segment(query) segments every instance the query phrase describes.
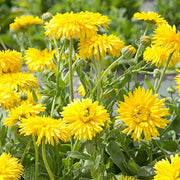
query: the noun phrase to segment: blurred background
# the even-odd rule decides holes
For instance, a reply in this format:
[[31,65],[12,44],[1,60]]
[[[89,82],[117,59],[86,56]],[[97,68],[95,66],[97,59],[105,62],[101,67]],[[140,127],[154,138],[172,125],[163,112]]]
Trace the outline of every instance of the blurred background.
[[[121,0],[58,0],[0,0],[0,34],[1,38],[8,47],[13,48],[18,50],[18,45],[14,37],[9,31],[9,24],[13,22],[14,18],[17,16],[30,14],[32,15],[41,17],[42,14],[48,11],[53,15],[57,13],[63,13],[72,11],[77,12],[84,11],[99,12],[104,15],[106,15],[112,20],[110,24],[109,34],[114,34],[119,36],[122,40],[126,42],[126,45],[130,44],[134,45],[136,43],[136,39],[140,36],[142,27],[141,26],[143,23],[133,19],[133,14],[138,11],[155,11],[162,15],[171,25],[174,24],[178,27],[180,23],[180,1],[178,0]],[[45,48],[45,43],[42,38],[41,34],[39,32],[43,33],[42,26],[37,26],[36,29],[31,29],[32,38],[34,44],[41,48]]]

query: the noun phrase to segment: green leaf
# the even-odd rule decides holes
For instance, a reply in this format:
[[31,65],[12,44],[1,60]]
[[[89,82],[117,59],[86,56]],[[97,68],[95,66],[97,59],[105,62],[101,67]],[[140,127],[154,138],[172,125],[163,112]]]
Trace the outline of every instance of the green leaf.
[[121,170],[123,173],[125,170],[123,163],[126,161],[124,160],[126,160],[124,155],[120,146],[117,142],[113,141],[111,141],[107,146],[106,148],[107,152],[110,156],[112,160]]
[[168,141],[163,141],[162,143],[162,147],[166,150],[171,152],[175,152],[178,148],[178,146],[177,142],[170,140],[166,140]]
[[146,84],[150,90],[152,90],[154,94],[154,89],[154,88],[149,79],[146,74],[145,76],[145,80]]
[[36,104],[38,101],[38,99],[36,94],[34,90],[32,90],[32,93],[33,99],[35,102]]
[[86,160],[90,159],[90,156],[89,155],[82,152],[76,151],[71,151],[67,153],[69,157],[73,158]]
[[146,166],[142,166],[144,167],[141,167],[137,174],[139,176],[151,176],[155,175],[154,169],[152,167]]

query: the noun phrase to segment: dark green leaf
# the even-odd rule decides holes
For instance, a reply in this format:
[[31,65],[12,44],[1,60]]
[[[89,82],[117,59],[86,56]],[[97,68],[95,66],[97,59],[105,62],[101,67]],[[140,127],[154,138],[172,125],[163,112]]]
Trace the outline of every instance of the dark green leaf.
[[178,145],[175,141],[169,140],[165,141],[162,142],[162,147],[168,151],[174,152],[178,149]]
[[70,151],[69,153],[68,151],[68,156],[72,158],[81,159],[86,160],[90,159],[90,156],[89,155],[82,152],[76,151]]
[[137,174],[139,176],[151,176],[155,175],[154,169],[152,167],[146,166],[142,166],[144,167],[141,167]]

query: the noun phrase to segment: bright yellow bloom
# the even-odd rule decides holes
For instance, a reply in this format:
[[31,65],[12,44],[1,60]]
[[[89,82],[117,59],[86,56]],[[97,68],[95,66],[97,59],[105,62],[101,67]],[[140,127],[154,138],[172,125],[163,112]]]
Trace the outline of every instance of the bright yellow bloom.
[[99,35],[97,33],[97,35],[87,38],[81,39],[79,43],[79,53],[80,57],[85,58],[83,59],[88,58],[93,59],[93,54],[98,61],[98,59],[99,53],[101,57],[105,57],[108,52],[111,57],[119,56],[124,45],[124,42],[122,41],[117,37],[113,35],[107,36],[107,34]]
[[29,48],[29,49],[25,51],[25,57],[26,63],[28,67],[29,70],[33,72],[35,71],[39,71],[41,72],[45,69],[45,65],[46,66],[51,70],[56,68],[55,64],[53,62],[54,55],[55,51],[50,51],[47,49],[45,49],[41,52],[40,50],[33,48]]
[[21,178],[21,175],[23,171],[23,166],[20,164],[18,159],[14,157],[13,158],[10,154],[4,153],[2,153],[0,157],[0,180],[17,180]]
[[23,60],[22,55],[21,53],[14,50],[9,50],[5,51],[0,51],[0,74],[3,73],[12,73],[19,72],[21,70],[22,62]]
[[2,107],[4,109],[9,109],[14,107],[20,104],[20,97],[19,93],[14,92],[16,91],[11,91],[13,90],[9,88],[5,88],[1,87],[0,90],[0,107]]
[[157,46],[162,46],[167,47],[167,48],[172,50],[173,51],[177,51],[177,53],[180,49],[180,31],[176,31],[176,29],[175,24],[172,28],[169,24],[161,24],[163,25],[159,25],[154,31],[155,34],[153,34],[153,38],[152,39],[154,40],[153,43],[154,44]]
[[174,86],[177,90],[178,88],[178,93],[180,93],[180,70],[176,69],[176,70],[179,74],[175,77],[175,81],[177,85],[178,86]]
[[86,12],[75,13],[71,12],[72,13],[59,14],[55,15],[48,23],[47,22],[44,28],[46,29],[45,35],[48,36],[50,36],[52,39],[53,35],[54,35],[56,39],[60,39],[58,38],[66,36],[68,39],[77,37],[79,38],[90,37],[95,35],[98,30],[98,26],[99,27],[103,26],[106,30],[108,26],[107,24],[110,21],[107,16],[103,16],[99,13],[94,13],[86,11]]
[[17,90],[15,91],[20,90],[29,90],[33,87],[37,87],[38,86],[38,82],[36,78],[36,77],[32,76],[34,75],[28,72],[18,72],[16,73],[11,73],[5,74],[1,76],[0,77],[0,88],[7,88],[5,87],[9,88]]
[[161,15],[157,14],[159,13],[148,11],[150,12],[145,13],[147,12],[138,12],[134,14],[134,18],[135,18],[139,20],[143,20],[148,23],[155,24],[158,26],[158,25],[165,24],[168,22],[162,18]]
[[30,117],[27,119],[22,119],[20,124],[19,125],[21,134],[25,134],[25,136],[33,135],[38,137],[36,144],[39,146],[43,137],[45,137],[45,143],[49,142],[48,143],[53,145],[54,147],[54,141],[55,139],[57,145],[59,142],[59,140],[66,142],[70,139],[70,134],[69,130],[64,122],[60,120],[53,119],[49,117],[40,117],[38,116],[34,117]]
[[83,85],[82,84],[81,82],[80,85],[78,89],[76,90],[78,91],[80,96],[84,97],[86,93]]
[[[138,180],[138,179],[131,177],[120,175],[120,177],[116,177],[117,180]],[[111,180],[115,180],[114,176]]]
[[177,153],[174,157],[173,155],[170,156],[171,162],[169,162],[169,160],[167,158],[157,162],[156,163],[154,167],[156,169],[155,171],[156,175],[154,176],[154,180],[179,180],[180,178],[180,157]]
[[78,100],[75,100],[62,109],[65,109],[62,113],[63,119],[64,122],[68,124],[68,128],[69,128],[72,135],[75,135],[74,138],[78,138],[80,139],[84,138],[86,140],[92,140],[92,138],[97,134],[95,133],[100,133],[103,129],[103,128],[107,123],[107,127],[111,122],[109,116],[106,109],[104,109],[104,106],[100,105],[99,106],[97,101],[93,103],[91,99],[82,99],[82,101]]
[[152,90],[149,91],[149,88],[146,93],[144,87],[141,92],[141,87],[137,87],[133,93],[129,92],[128,96],[124,95],[124,102],[119,102],[118,107],[119,105],[119,109],[117,111],[120,116],[116,118],[118,119],[122,119],[128,127],[122,132],[127,133],[128,136],[133,130],[132,137],[135,142],[136,138],[140,143],[141,135],[143,133],[146,140],[151,140],[151,136],[155,137],[155,138],[160,135],[156,127],[164,129],[169,121],[161,117],[167,116],[169,115],[168,110],[168,108],[162,108],[164,105],[165,99],[160,100],[157,98],[158,94],[156,94],[152,96]]
[[15,18],[14,23],[11,23],[10,25],[10,29],[11,31],[16,33],[20,32],[24,32],[26,31],[32,26],[36,24],[42,24],[43,22],[44,21],[37,16],[38,17],[34,17],[30,15],[24,16],[26,15],[22,15],[20,18],[18,17]]
[[23,103],[22,105],[11,109],[11,110],[7,111],[9,112],[9,117],[5,118],[4,119],[3,124],[7,126],[9,127],[7,128],[10,128],[14,125],[20,121],[22,120],[20,119],[26,118],[26,119],[30,117],[33,117],[46,109],[46,107],[42,107],[42,104],[39,104],[35,105],[27,103]]
[[[151,65],[152,64],[154,64],[158,67],[164,66],[171,52],[171,50],[165,47],[161,46],[154,46],[154,45],[150,47],[147,47],[143,54],[143,57],[146,62],[148,62],[152,61]],[[174,52],[172,56],[168,65],[168,67],[173,67],[180,61],[180,57],[179,52]]]

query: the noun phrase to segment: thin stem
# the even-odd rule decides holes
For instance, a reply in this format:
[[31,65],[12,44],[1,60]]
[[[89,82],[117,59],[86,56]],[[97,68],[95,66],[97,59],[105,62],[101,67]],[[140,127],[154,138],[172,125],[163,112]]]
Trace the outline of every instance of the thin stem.
[[26,147],[21,158],[20,163],[22,164],[25,157],[28,149],[31,143],[31,139],[30,139],[26,146]]
[[75,141],[75,142],[72,147],[72,151],[75,151],[77,147],[79,141],[78,137]]
[[157,89],[158,82],[159,78],[157,78],[155,79],[154,90]]
[[30,47],[32,47],[32,43],[30,33],[30,29],[27,31],[28,39]]
[[161,75],[156,89],[155,90],[155,94],[158,93],[160,87],[162,82],[165,75],[165,73],[169,63],[174,52],[171,52],[173,53],[169,53],[171,54],[169,55],[164,67]]
[[47,161],[46,155],[45,152],[45,138],[43,138],[42,143],[42,155],[45,166],[47,171],[49,175],[51,180],[55,180],[54,176],[51,170]]
[[122,59],[123,59],[124,56],[122,56],[120,57],[111,64],[104,72],[99,79],[96,85],[92,91],[90,95],[91,98],[98,86],[101,82],[104,77],[108,72],[109,70],[113,68],[115,64],[116,64]]
[[[97,61],[95,63],[97,67],[97,74],[96,72],[97,78],[96,76],[97,80],[98,82],[98,80],[101,76],[101,60],[100,51],[98,54],[98,60],[94,60]],[[101,87],[101,84],[100,82],[97,88],[97,99],[99,103],[100,101]]]
[[69,76],[70,90],[70,100],[73,101],[74,97],[73,84],[73,80],[72,65],[72,54],[73,44],[73,40],[74,39],[70,38],[69,53]]
[[23,42],[21,42],[21,39],[20,41],[19,37],[17,33],[16,36],[17,41],[19,44],[21,48],[21,51],[24,52],[25,52],[25,50]]
[[0,37],[0,42],[5,51],[7,51],[7,48],[1,38]]
[[33,142],[35,150],[35,180],[38,180],[38,146],[37,146],[35,141],[35,137],[36,136],[32,135]]

